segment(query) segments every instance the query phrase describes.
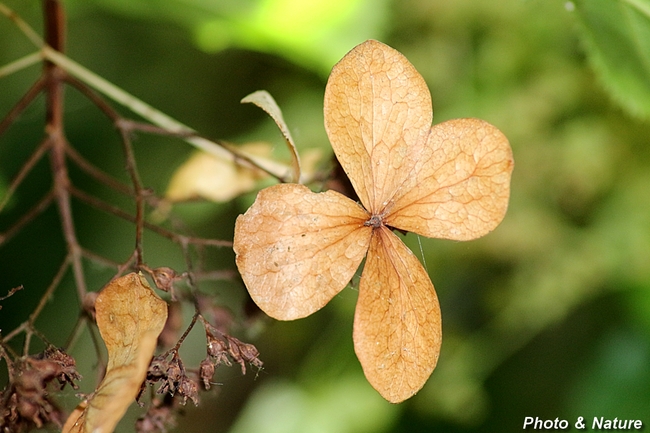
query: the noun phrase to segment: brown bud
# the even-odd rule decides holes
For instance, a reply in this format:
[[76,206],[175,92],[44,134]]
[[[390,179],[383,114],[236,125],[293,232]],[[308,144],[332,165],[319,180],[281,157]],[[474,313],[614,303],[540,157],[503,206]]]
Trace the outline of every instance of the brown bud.
[[151,274],[157,287],[161,290],[168,292],[173,292],[173,282],[178,278],[178,274],[172,269],[168,267],[159,267],[151,270]]
[[215,372],[215,366],[213,362],[210,358],[205,358],[207,359],[202,360],[200,364],[199,375],[202,380],[204,386],[206,390],[209,390],[211,386],[211,381],[213,376]]
[[184,406],[189,398],[197,407],[199,403],[198,388],[197,383],[184,375],[180,380],[178,388],[178,394],[183,397],[182,403]]

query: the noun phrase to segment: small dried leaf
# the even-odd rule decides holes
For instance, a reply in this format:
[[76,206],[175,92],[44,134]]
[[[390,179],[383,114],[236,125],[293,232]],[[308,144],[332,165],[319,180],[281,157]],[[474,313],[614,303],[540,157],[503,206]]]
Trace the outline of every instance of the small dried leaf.
[[385,226],[374,231],[360,283],[354,323],[354,347],[366,377],[372,386],[387,400],[394,403],[400,402],[412,396],[422,387],[437,364],[442,337],[440,308],[436,294],[428,275],[418,260],[402,241]]
[[[173,202],[183,201],[198,198],[202,198],[218,202],[228,201],[241,194],[248,192],[254,188],[257,181],[264,176],[263,172],[240,165],[231,160],[227,160],[205,152],[196,152],[176,170],[171,179],[165,194],[166,199]],[[267,155],[271,154],[271,145],[267,143],[251,143],[240,146],[239,150],[246,154]]]
[[295,184],[280,184],[262,190],[254,203],[245,214],[238,217],[235,228],[234,246],[238,268],[253,300],[270,316],[283,320],[292,320],[307,316],[321,308],[348,283],[361,262],[368,248],[371,228],[363,226],[368,217],[364,210],[349,199],[336,192],[314,193],[304,186]]
[[300,182],[301,176],[301,166],[298,152],[292,137],[284,119],[281,110],[272,96],[266,90],[261,90],[252,93],[242,99],[240,103],[253,103],[270,115],[280,130],[287,144],[292,158],[293,172],[293,182]]
[[97,324],[107,348],[108,362],[105,376],[95,392],[70,415],[63,429],[63,433],[111,433],[137,395],[144,380],[156,346],[157,339],[164,326],[167,316],[167,304],[158,297],[141,274],[130,273],[111,282],[101,291],[95,303]]

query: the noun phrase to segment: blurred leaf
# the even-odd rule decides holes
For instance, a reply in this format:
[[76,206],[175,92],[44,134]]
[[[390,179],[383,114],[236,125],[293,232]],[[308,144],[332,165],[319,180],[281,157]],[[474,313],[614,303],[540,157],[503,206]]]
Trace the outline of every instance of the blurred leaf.
[[[196,44],[204,51],[214,52],[233,47],[265,52],[286,58],[302,66],[326,75],[334,63],[346,53],[350,47],[370,38],[380,38],[389,12],[389,0],[221,0],[217,2],[210,0],[148,0],[144,2],[135,2],[128,0],[96,0],[104,7],[121,14],[155,21],[166,20],[187,28],[194,36]],[[73,10],[82,10],[88,7],[85,1],[71,0]]]
[[332,66],[349,48],[366,39],[379,37],[388,9],[388,0],[261,0],[256,3],[256,8],[245,14],[236,14],[226,17],[217,17],[196,27],[196,42],[205,51],[216,51],[230,46],[234,46],[266,52],[282,56],[310,69],[315,69],[324,74],[328,73]]
[[398,406],[388,404],[366,384],[361,376],[350,376],[333,381],[321,382],[315,386],[306,388],[284,382],[268,382],[260,387],[249,400],[230,433],[362,433],[389,431],[399,410]]
[[240,103],[251,103],[257,106],[266,112],[274,121],[280,130],[285,140],[291,155],[293,170],[293,182],[299,183],[301,176],[301,169],[300,160],[296,146],[284,119],[281,110],[272,96],[266,90],[261,90],[251,93],[242,99]]
[[158,297],[141,274],[131,273],[111,282],[99,294],[95,303],[97,325],[108,350],[108,363],[105,376],[95,392],[72,412],[63,429],[64,433],[90,432],[97,433],[111,433],[138,393],[145,376],[156,346],[157,339],[163,328],[167,318],[167,304]]
[[[244,167],[232,161],[222,159],[206,152],[196,152],[176,170],[171,179],[165,195],[166,199],[173,202],[183,201],[198,198],[202,198],[218,202],[225,202],[243,193],[251,191],[255,186],[256,181],[262,178],[265,174],[259,170]],[[271,144],[259,142],[242,145],[241,150],[251,154],[268,156],[271,152]]]
[[575,3],[583,23],[582,30],[589,56],[601,80],[614,99],[633,115],[644,118],[650,118],[650,0],[581,0]]

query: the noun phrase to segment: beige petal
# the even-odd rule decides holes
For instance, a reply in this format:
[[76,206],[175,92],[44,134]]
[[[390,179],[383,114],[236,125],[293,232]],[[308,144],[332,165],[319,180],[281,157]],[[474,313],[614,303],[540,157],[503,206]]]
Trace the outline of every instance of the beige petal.
[[337,192],[313,193],[305,186],[294,184],[280,184],[261,190],[255,202],[244,215],[239,216],[236,222],[233,247],[236,254],[236,263],[251,296],[258,306],[271,317],[282,320],[292,320],[307,316],[323,307],[330,299],[344,288],[357,269],[367,251],[370,239],[371,228],[363,225],[369,216],[358,204]]
[[391,206],[384,221],[387,225],[429,237],[463,240],[473,239],[484,235],[494,229],[502,220],[507,210],[510,188],[510,179],[514,164],[511,149],[507,139],[497,128],[484,121],[476,119],[457,119],[434,125],[427,146],[421,153],[415,169],[415,185]]
[[442,335],[441,326],[441,315],[437,296],[428,275],[418,260],[400,239],[387,228],[382,226],[374,230],[360,284],[354,323],[354,347],[366,377],[372,386],[388,401],[398,403],[412,396],[423,386],[435,367],[439,356]]
[[432,121],[432,109],[430,93],[424,80],[409,61],[399,52],[377,41],[369,40],[355,47],[332,70],[325,92],[324,110],[325,126],[335,154],[351,181],[362,203],[371,214],[381,214],[384,207],[396,198],[394,194],[404,192],[412,182],[412,170],[426,141]]
[[63,433],[108,433],[112,432],[128,408],[134,401],[145,378],[147,370],[155,349],[158,337],[164,326],[167,316],[167,304],[155,294],[143,276],[135,273],[130,273],[111,282],[99,294],[95,303],[97,325],[108,351],[108,362],[105,376],[95,392],[70,415],[63,429]]

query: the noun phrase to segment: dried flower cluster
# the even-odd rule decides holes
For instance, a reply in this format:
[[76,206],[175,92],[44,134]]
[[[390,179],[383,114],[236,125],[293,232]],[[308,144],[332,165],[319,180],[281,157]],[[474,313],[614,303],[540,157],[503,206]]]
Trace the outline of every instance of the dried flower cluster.
[[[258,357],[260,353],[254,345],[240,341],[236,338],[223,333],[205,321],[204,324],[208,348],[207,351],[207,358],[202,362],[202,366],[212,362],[215,367],[222,363],[229,366],[232,365],[228,358],[229,357],[241,366],[242,374],[246,374],[246,362],[261,370],[263,363]],[[210,379],[202,376],[204,383]],[[206,368],[206,372],[209,372],[210,368]],[[206,390],[210,387],[206,385]]]
[[47,424],[51,423],[60,427],[64,418],[63,412],[52,400],[48,391],[49,385],[56,380],[61,390],[69,383],[75,390],[79,387],[74,383],[82,377],[77,373],[75,360],[61,349],[49,346],[43,353],[20,358],[10,366],[10,381],[2,394],[0,429],[2,433],[29,431],[34,428],[40,428]]
[[153,385],[158,382],[162,383],[157,392],[159,394],[168,394],[172,396],[177,395],[182,398],[182,404],[186,403],[189,398],[195,405],[199,405],[198,389],[198,385],[195,379],[188,377],[186,369],[177,351],[173,350],[170,359],[168,359],[170,353],[166,353],[153,358],[147,372],[146,380],[143,384],[137,399],[139,401],[144,392],[146,385]]
[[[259,352],[254,345],[243,342],[236,338],[226,334],[202,319],[206,335],[207,351],[206,357],[200,364],[198,371],[186,369],[176,349],[154,357],[150,363],[146,378],[138,396],[138,402],[142,396],[147,385],[152,385],[161,382],[156,394],[167,394],[171,396],[177,396],[182,399],[181,404],[185,405],[189,398],[195,405],[199,404],[198,390],[200,381],[207,391],[211,388],[213,377],[217,367],[222,364],[232,366],[233,361],[241,366],[242,374],[246,374],[246,362],[261,370],[263,363],[259,358]],[[151,416],[159,416],[162,407],[166,405],[158,400],[155,404],[158,409],[152,412]],[[170,401],[167,406],[171,407],[174,403]],[[147,423],[155,424],[154,420]]]
[[157,383],[161,384],[156,392],[161,398],[152,398],[151,404],[146,414],[139,418],[136,424],[136,432],[141,433],[166,432],[169,428],[175,426],[175,417],[179,405],[185,405],[190,399],[195,405],[199,405],[199,382],[205,390],[211,389],[213,377],[218,366],[222,364],[232,367],[233,361],[241,366],[242,374],[246,374],[246,362],[261,370],[263,364],[259,357],[259,352],[254,345],[244,342],[221,331],[206,321],[203,316],[199,316],[204,326],[206,335],[207,353],[206,358],[202,360],[198,369],[187,369],[182,361],[176,348],[153,358],[148,369],[145,382],[143,383],[137,398],[139,405],[147,386],[153,386]]

